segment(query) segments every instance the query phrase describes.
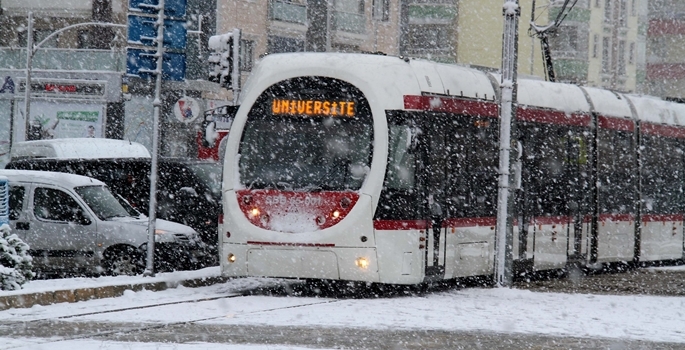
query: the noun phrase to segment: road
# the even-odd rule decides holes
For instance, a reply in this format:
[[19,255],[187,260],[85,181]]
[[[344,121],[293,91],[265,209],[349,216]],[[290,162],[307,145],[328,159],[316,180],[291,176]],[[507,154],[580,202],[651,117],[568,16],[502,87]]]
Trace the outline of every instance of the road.
[[[420,324],[413,327],[381,327],[362,324],[358,327],[310,324],[296,325],[242,324],[239,319],[277,316],[280,311],[291,315],[325,313],[332,305],[345,303],[348,308],[364,308],[369,299],[334,295],[331,290],[294,283],[281,283],[247,288],[228,292],[219,288],[178,290],[176,295],[159,296],[161,292],[136,293],[123,297],[123,301],[95,301],[73,304],[61,304],[24,311],[16,310],[13,315],[0,314],[0,337],[23,338],[39,338],[45,345],[66,340],[95,339],[105,342],[112,341],[167,343],[182,343],[201,342],[231,344],[276,344],[328,349],[471,349],[475,348],[520,349],[683,349],[685,343],[677,343],[597,337],[583,337],[486,331],[422,329]],[[519,281],[514,288],[539,292],[590,293],[601,295],[662,295],[685,296],[685,271],[655,271],[643,269],[624,273],[606,274],[549,280]],[[441,286],[429,290],[413,291],[409,298],[425,299],[461,287]],[[395,300],[405,293],[402,289],[375,296],[373,300]]]

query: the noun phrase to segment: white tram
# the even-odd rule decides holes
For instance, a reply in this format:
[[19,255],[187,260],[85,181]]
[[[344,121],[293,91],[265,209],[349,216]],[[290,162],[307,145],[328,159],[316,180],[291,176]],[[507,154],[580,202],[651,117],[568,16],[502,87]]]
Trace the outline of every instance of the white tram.
[[[470,68],[381,55],[301,53],[266,56],[255,68],[244,89],[226,149],[223,186],[224,215],[220,226],[221,264],[223,275],[323,279],[406,284],[494,273],[498,151],[498,77]],[[517,271],[538,271],[564,268],[569,264],[594,265],[617,262],[632,263],[682,259],[685,173],[685,105],[598,89],[532,80],[519,80],[513,160],[520,170],[513,177],[517,185],[515,195],[514,260]]]

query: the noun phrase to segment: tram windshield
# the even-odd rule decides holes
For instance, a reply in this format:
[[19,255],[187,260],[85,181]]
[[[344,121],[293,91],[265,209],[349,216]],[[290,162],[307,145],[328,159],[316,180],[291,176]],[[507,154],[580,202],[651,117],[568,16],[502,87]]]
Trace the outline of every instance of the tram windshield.
[[309,78],[288,81],[271,87],[257,101],[250,112],[244,129],[240,147],[239,169],[242,186],[253,189],[275,189],[301,191],[342,190],[359,190],[370,168],[373,137],[372,119],[368,105],[359,91],[348,84],[336,80],[320,78]]

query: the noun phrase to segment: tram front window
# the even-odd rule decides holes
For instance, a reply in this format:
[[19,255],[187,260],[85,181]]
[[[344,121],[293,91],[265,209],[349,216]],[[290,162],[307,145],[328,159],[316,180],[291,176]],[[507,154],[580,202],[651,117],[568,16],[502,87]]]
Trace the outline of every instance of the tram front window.
[[283,190],[317,191],[322,190],[359,190],[370,167],[372,136],[372,125],[355,118],[332,117],[258,116],[247,121],[241,142],[239,166],[241,183],[247,188],[258,189],[276,188]]

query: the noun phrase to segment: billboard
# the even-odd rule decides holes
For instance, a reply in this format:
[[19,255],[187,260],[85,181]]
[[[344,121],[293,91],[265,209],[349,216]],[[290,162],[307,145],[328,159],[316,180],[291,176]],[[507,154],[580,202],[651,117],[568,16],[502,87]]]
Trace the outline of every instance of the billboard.
[[78,138],[82,137],[99,138],[104,137],[104,127],[103,122],[104,106],[100,104],[72,103],[59,103],[43,101],[37,101],[31,103],[31,117],[27,124],[27,140],[34,140],[60,138]]

